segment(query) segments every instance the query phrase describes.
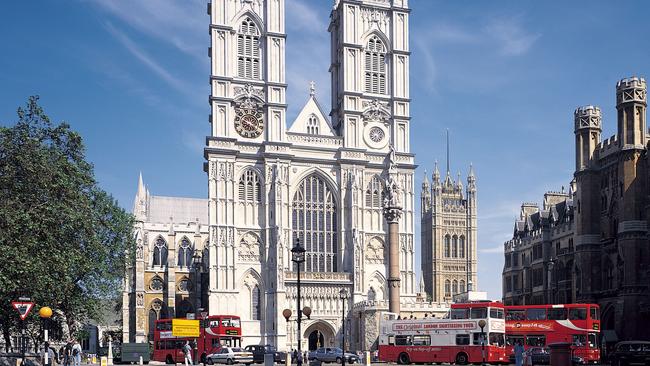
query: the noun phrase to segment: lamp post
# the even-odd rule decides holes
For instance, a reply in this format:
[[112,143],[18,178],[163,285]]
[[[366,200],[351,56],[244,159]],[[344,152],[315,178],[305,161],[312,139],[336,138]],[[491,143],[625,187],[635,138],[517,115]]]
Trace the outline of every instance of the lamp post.
[[[201,284],[202,262],[202,257],[197,250],[194,250],[193,259],[193,265],[195,273],[195,282],[194,286],[195,296],[195,319],[198,319],[201,323],[200,316],[201,301],[202,291]],[[194,341],[194,355],[193,362],[195,365],[198,363],[197,356],[198,346],[196,338]]]
[[342,366],[345,366],[346,361],[345,352],[345,320],[346,316],[345,311],[345,302],[347,301],[348,297],[348,293],[346,289],[345,288],[340,290],[339,294],[342,301],[342,347],[341,345],[342,351]]
[[553,292],[551,287],[552,279],[552,273],[555,263],[553,259],[550,259],[547,266],[548,272],[547,284],[548,292],[548,296],[547,301],[546,303],[550,304],[554,304],[553,297]]
[[481,329],[481,340],[482,360],[482,365],[485,365],[485,357],[486,359],[485,350],[485,335],[484,328],[487,324],[485,320],[481,319],[482,320],[479,320],[478,324]]
[[52,308],[45,306],[40,308],[39,312],[39,316],[40,316],[43,322],[44,338],[44,365],[49,365],[50,361],[49,360],[49,340],[48,336],[49,324],[49,320],[52,315]]
[[297,339],[298,343],[297,348],[299,354],[297,358],[297,365],[302,366],[301,339],[301,329],[302,311],[300,308],[300,299],[301,295],[300,292],[301,288],[300,279],[300,266],[305,260],[305,249],[300,243],[300,239],[296,237],[296,242],[295,246],[291,249],[292,255],[292,262],[296,263],[297,277],[297,329],[298,337]]

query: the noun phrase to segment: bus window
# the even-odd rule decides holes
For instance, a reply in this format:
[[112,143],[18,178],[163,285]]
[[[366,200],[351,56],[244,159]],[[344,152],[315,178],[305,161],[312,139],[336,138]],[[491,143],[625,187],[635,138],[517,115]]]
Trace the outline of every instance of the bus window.
[[469,335],[470,334],[457,334],[456,337],[456,345],[469,345],[470,340]]
[[570,309],[569,310],[569,320],[586,320],[587,316],[587,309],[585,308],[572,308]]
[[592,320],[599,320],[598,308],[592,306],[590,309],[590,316]]
[[428,335],[414,335],[413,338],[413,345],[416,346],[429,346],[430,344],[430,336]]
[[504,333],[489,333],[489,344],[501,347],[504,346],[505,342],[504,337]]
[[391,335],[389,336],[388,337],[388,345],[395,345],[395,336]]
[[209,326],[212,328],[218,328],[219,326],[219,322],[221,321],[217,320],[212,320],[209,322]]
[[513,346],[518,342],[522,344],[523,346],[524,342],[524,337],[519,335],[506,335],[506,345],[509,346]]
[[594,333],[589,333],[588,336],[589,348],[598,348],[598,341],[597,343],[598,338],[596,334]]
[[567,309],[565,308],[551,308],[549,309],[548,310],[548,320],[566,320],[567,318]]
[[470,313],[471,317],[471,319],[480,319],[487,318],[487,308],[472,308]]
[[451,309],[450,316],[451,319],[468,319],[468,314],[467,309]]
[[240,327],[240,319],[236,318],[232,319],[231,320],[231,326],[234,327]]
[[499,308],[490,308],[490,318],[500,319],[504,319],[504,310]]
[[506,313],[506,320],[525,320],[525,311],[523,310],[508,310]]
[[546,318],[546,309],[542,308],[532,308],[526,310],[526,319],[529,320],[545,320]]
[[167,340],[166,342],[165,340],[165,349],[175,349],[175,341],[171,340]]
[[412,341],[411,336],[399,335],[398,334],[395,338],[395,345],[412,345]]
[[572,344],[577,347],[582,347],[586,345],[587,340],[587,336],[584,334],[579,334],[577,335],[573,335],[573,337]]
[[546,339],[545,335],[528,335],[526,338],[526,344],[527,346],[538,347],[544,347],[546,343]]

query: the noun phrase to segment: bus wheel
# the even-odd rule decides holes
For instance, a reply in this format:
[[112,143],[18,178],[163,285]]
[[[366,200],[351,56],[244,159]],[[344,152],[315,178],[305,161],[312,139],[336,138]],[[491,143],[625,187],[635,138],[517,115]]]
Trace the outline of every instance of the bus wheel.
[[456,357],[456,362],[454,363],[461,365],[466,365],[468,361],[468,356],[464,353],[459,353]]
[[174,361],[171,355],[167,355],[166,360],[165,359],[166,364],[174,364]]
[[398,357],[398,363],[401,364],[410,364],[410,360],[408,354],[404,353],[401,353]]

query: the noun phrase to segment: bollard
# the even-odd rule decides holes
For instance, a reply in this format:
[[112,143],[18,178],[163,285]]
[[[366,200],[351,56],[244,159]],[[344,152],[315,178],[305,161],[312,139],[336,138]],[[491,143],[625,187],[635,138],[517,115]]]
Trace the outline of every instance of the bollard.
[[288,350],[286,353],[285,362],[285,366],[291,366],[292,362],[291,361],[291,357],[292,357],[290,352]]
[[371,365],[371,358],[370,353],[371,352],[367,351],[365,353],[365,364],[367,365]]
[[139,365],[143,365],[143,358],[141,354],[139,357]]

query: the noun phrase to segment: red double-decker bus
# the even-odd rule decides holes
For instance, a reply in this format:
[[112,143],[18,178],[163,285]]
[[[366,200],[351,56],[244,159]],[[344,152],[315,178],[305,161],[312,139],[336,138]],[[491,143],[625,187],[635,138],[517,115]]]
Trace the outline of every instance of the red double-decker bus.
[[[401,364],[418,363],[454,363],[459,364],[480,363],[484,360],[488,363],[506,363],[504,307],[502,303],[496,302],[478,302],[472,303],[452,304],[450,312],[445,318],[395,319],[395,314],[385,312],[380,325],[379,346],[379,360],[387,362],[396,362]],[[482,333],[479,323],[482,319],[485,323]]]
[[205,362],[208,354],[213,353],[222,346],[233,347],[241,347],[241,339],[242,335],[240,317],[233,315],[212,315],[200,321],[200,334],[198,338],[184,337],[176,337],[172,335],[172,319],[160,319],[155,322],[154,337],[154,348],[152,359],[156,361],[170,363],[184,362],[184,355],[182,351],[184,345],[188,340],[192,344],[196,341],[196,352],[194,357],[199,357],[200,362]]
[[600,327],[599,306],[595,304],[559,304],[557,305],[540,305],[506,306],[506,340],[508,355],[512,354],[515,342],[520,342],[525,348],[532,347],[545,347],[550,344],[558,342],[565,342],[572,343],[572,351],[575,356],[582,357],[587,363],[596,363],[600,361],[599,337]]

